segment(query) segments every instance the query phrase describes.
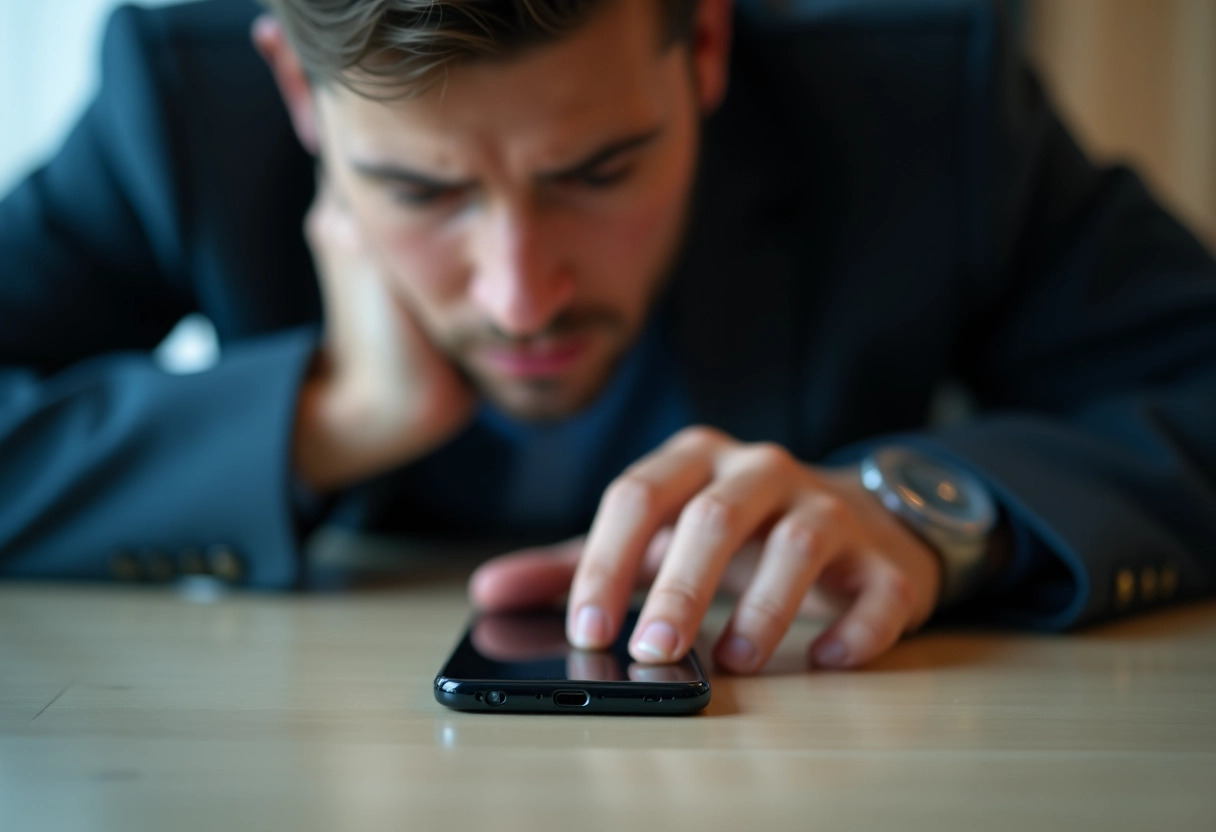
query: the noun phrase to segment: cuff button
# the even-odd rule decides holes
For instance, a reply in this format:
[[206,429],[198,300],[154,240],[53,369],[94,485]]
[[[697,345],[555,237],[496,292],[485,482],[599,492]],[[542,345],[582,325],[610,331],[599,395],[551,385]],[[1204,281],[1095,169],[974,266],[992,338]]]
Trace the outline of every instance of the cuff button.
[[1129,569],[1120,569],[1116,574],[1114,600],[1116,607],[1120,609],[1125,609],[1131,605],[1136,596],[1136,575]]
[[109,564],[109,569],[111,576],[118,580],[129,581],[136,581],[141,578],[142,572],[139,561],[129,552],[119,552],[112,557]]
[[141,558],[144,570],[151,580],[159,582],[167,582],[173,579],[176,573],[175,565],[172,559],[162,552],[153,550],[142,553]]
[[242,579],[245,572],[243,559],[229,546],[214,546],[208,552],[208,563],[213,574],[226,582],[233,583]]
[[1158,587],[1160,596],[1164,599],[1172,598],[1176,593],[1178,586],[1178,572],[1176,568],[1172,566],[1168,566],[1161,570]]
[[1140,597],[1146,603],[1151,603],[1157,600],[1158,594],[1158,573],[1156,569],[1152,567],[1144,567],[1140,573]]
[[206,562],[201,551],[195,548],[187,548],[180,551],[177,559],[179,572],[185,576],[209,574]]

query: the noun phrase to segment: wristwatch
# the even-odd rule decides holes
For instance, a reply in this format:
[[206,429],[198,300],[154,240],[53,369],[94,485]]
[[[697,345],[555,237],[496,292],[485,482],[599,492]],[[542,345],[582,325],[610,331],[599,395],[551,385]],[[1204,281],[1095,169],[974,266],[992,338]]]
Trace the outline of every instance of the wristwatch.
[[985,576],[989,543],[998,518],[996,507],[984,484],[967,472],[904,446],[886,446],[872,452],[861,461],[861,477],[864,487],[933,549],[941,558],[943,578],[939,607],[949,606],[967,598]]

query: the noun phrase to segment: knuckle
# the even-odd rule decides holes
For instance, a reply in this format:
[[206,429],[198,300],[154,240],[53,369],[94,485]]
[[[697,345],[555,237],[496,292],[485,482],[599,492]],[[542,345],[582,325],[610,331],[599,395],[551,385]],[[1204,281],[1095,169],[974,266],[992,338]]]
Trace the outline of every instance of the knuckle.
[[787,603],[783,599],[766,594],[744,599],[737,614],[737,620],[749,633],[767,633],[778,638],[786,632],[791,624],[798,608]]
[[577,582],[584,590],[583,599],[600,594],[603,590],[617,580],[620,573],[619,569],[613,562],[601,557],[589,557],[579,564],[577,574]]
[[814,510],[821,519],[822,523],[828,526],[835,526],[842,525],[848,522],[850,515],[849,505],[842,498],[829,493],[818,494],[814,502]]
[[772,533],[783,546],[801,555],[810,556],[823,549],[823,534],[817,524],[804,517],[797,517],[792,516],[782,518]]
[[780,522],[773,532],[782,548],[801,560],[812,560],[823,556],[826,552],[826,536],[819,526],[802,517],[787,517]]
[[887,579],[890,592],[893,603],[904,611],[909,611],[913,608],[915,600],[915,591],[912,581],[901,571],[893,569]]
[[676,578],[663,581],[652,589],[648,600],[676,620],[688,620],[697,617],[702,609],[708,605],[709,597],[699,586],[685,580]]
[[716,429],[705,425],[694,425],[681,430],[673,438],[674,445],[692,450],[702,450],[716,447],[724,435]]
[[683,520],[701,534],[717,539],[723,538],[738,528],[741,522],[741,510],[738,505],[718,495],[708,494],[700,494],[688,503],[683,513]]
[[775,471],[784,471],[793,467],[794,459],[787,449],[777,444],[770,442],[760,442],[749,447],[748,452],[752,464],[761,469]]
[[650,517],[658,510],[660,499],[659,488],[652,482],[634,474],[626,474],[613,482],[605,493],[604,507],[613,512],[625,512],[640,517]]

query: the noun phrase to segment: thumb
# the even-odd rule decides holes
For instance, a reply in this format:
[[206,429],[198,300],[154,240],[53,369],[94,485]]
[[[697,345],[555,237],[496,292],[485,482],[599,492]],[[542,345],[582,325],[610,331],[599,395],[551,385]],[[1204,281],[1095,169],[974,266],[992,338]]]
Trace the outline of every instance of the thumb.
[[552,546],[523,549],[493,558],[476,569],[469,580],[469,595],[474,606],[488,613],[551,605],[557,601],[569,590],[586,538],[581,536]]

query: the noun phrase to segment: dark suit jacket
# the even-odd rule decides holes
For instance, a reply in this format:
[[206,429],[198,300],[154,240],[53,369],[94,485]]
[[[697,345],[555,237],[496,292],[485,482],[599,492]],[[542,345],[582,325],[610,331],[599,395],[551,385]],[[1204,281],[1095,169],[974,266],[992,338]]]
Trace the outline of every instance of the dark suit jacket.
[[[972,468],[990,483],[1021,543],[1047,557],[981,600],[983,609],[1057,627],[1212,589],[1216,572],[1216,264],[1126,169],[1096,170],[1078,150],[1017,58],[992,5],[964,0],[806,2],[740,11],[730,94],[707,126],[696,217],[662,313],[665,348],[674,356],[698,418],[746,440],[773,439],[809,462],[856,456],[863,442],[900,437]],[[176,560],[220,543],[248,558],[243,579],[256,588],[293,586],[302,572],[291,491],[289,445],[298,384],[318,340],[319,294],[299,228],[312,193],[310,162],[295,142],[268,73],[248,43],[253,3],[223,0],[147,11],[126,7],[114,15],[104,43],[102,89],[58,155],[0,205],[0,573],[13,576],[105,577],[117,552],[134,552],[125,572],[156,551]],[[209,315],[223,343],[220,366],[193,376],[168,376],[147,354],[184,313]],[[374,526],[474,528],[477,516],[434,517],[414,509],[390,475],[345,494],[345,515]],[[940,380],[965,384],[981,409],[975,422],[939,431],[924,428]],[[466,475],[485,490],[501,483],[492,447]],[[560,534],[588,523],[592,504],[575,513]],[[419,464],[428,476],[445,476],[432,459]]]

